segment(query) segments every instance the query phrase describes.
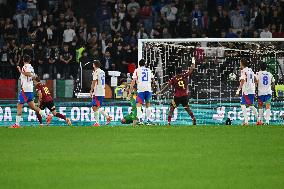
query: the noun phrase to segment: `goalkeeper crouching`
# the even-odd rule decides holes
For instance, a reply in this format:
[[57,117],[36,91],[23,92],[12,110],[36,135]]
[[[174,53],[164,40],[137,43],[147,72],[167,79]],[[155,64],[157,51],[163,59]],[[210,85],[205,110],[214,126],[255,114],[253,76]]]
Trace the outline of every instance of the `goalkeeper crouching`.
[[121,121],[122,124],[131,124],[132,122],[132,125],[136,125],[136,124],[138,120],[137,115],[136,100],[137,93],[136,90],[133,90],[132,94],[131,92],[130,100],[131,106],[132,108],[130,113],[122,118]]

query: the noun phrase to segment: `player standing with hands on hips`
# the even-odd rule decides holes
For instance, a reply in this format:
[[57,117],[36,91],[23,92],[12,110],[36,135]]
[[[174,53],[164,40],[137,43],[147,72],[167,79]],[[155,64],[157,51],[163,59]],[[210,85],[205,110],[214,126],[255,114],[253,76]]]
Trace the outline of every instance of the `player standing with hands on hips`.
[[31,60],[30,56],[26,55],[24,55],[23,59],[24,65],[22,69],[18,66],[17,67],[18,71],[20,72],[21,88],[19,94],[17,108],[17,110],[16,123],[10,127],[13,128],[19,128],[22,114],[22,109],[24,105],[24,103],[27,103],[30,108],[35,111],[37,116],[38,120],[42,119],[41,115],[42,116],[46,117],[45,111],[41,110],[39,107],[35,106],[35,104],[33,100],[34,96],[34,86],[32,78],[35,74],[34,73],[34,69],[31,64],[30,65]]
[[168,116],[168,125],[172,125],[171,124],[172,115],[176,107],[177,108],[181,103],[188,115],[191,117],[193,125],[196,125],[196,119],[192,111],[189,106],[189,101],[188,82],[189,84],[188,78],[192,73],[195,68],[195,59],[193,56],[192,60],[192,64],[190,68],[187,72],[183,73],[182,72],[182,68],[178,67],[176,69],[176,73],[177,75],[171,78],[166,86],[159,92],[157,92],[157,96],[159,94],[163,94],[165,90],[172,86],[174,87],[174,98],[171,103],[170,106],[170,110]]
[[272,90],[272,86],[274,89],[275,84],[275,80],[273,76],[270,72],[266,71],[267,67],[267,64],[263,62],[263,63],[260,64],[260,70],[257,74],[256,76],[258,88],[258,100],[259,118],[257,124],[258,125],[262,125],[263,123],[263,106],[264,104],[266,108],[265,121],[266,119],[266,124],[269,124],[271,113],[271,108]]
[[92,108],[94,112],[95,122],[95,123],[93,126],[97,127],[100,126],[99,121],[99,112],[101,112],[106,119],[106,125],[108,125],[112,119],[104,110],[100,109],[100,108],[102,105],[105,95],[105,73],[104,71],[100,69],[101,64],[99,60],[94,60],[93,65],[94,70],[93,73],[93,79],[90,92],[90,95],[92,99]]
[[254,106],[255,88],[255,75],[251,68],[247,67],[249,66],[249,64],[246,60],[242,59],[240,62],[241,75],[240,80],[240,84],[238,89],[236,93],[237,97],[240,93],[240,91],[242,91],[241,106],[242,112],[244,116],[244,120],[243,125],[248,125],[248,118],[246,106],[250,106],[249,107],[252,111],[258,120],[258,115],[257,110]]
[[152,81],[154,78],[154,76],[149,68],[146,67],[146,61],[142,58],[139,62],[139,68],[135,69],[134,73],[133,74],[133,79],[130,85],[130,88],[128,98],[129,100],[135,84],[136,82],[137,84],[137,93],[138,93],[136,98],[137,116],[139,122],[137,123],[142,124],[142,119],[143,115],[142,110],[142,106],[145,102],[146,106],[146,116],[147,124],[152,124],[150,120],[151,116],[150,99],[151,101],[152,93]]

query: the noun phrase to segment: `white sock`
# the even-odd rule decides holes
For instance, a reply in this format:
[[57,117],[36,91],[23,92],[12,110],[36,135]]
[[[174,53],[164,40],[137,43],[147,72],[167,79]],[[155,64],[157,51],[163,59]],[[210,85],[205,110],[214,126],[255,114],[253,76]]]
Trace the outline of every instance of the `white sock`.
[[259,109],[259,119],[258,120],[262,122],[263,120],[263,109]]
[[103,114],[102,115],[106,118],[110,116],[104,111],[105,110],[100,109],[99,108],[99,112]]
[[95,122],[98,123],[99,123],[99,111],[95,111],[94,114]]
[[149,121],[151,117],[151,112],[152,114],[151,109],[149,106],[147,109],[146,107],[146,117],[147,121]]
[[142,111],[142,107],[137,107],[137,117],[140,121],[142,119],[143,113]]
[[16,124],[19,125],[21,120],[21,116],[18,116],[17,114],[16,119]]
[[40,110],[39,113],[42,117],[46,118],[47,116],[44,110]]
[[271,115],[271,111],[272,110],[268,109],[266,111],[266,117],[265,115],[266,121],[266,123],[269,123]]
[[257,110],[254,106],[250,106],[250,108],[255,116],[256,118],[257,120],[258,118],[258,114]]
[[244,116],[244,122],[247,123],[248,123],[248,117],[246,107],[245,105],[241,105],[242,112]]

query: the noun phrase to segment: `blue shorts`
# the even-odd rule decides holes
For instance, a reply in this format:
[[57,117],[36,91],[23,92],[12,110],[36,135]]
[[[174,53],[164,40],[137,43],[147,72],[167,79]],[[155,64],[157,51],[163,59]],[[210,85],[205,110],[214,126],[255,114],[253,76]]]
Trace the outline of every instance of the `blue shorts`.
[[18,103],[22,104],[31,102],[32,100],[33,102],[34,94],[33,92],[23,92],[21,89],[18,97]]
[[146,91],[144,92],[139,92],[136,99],[136,103],[143,104],[145,103],[143,102],[150,102],[152,96],[152,92]]
[[241,104],[244,105],[253,105],[254,104],[254,100],[255,94],[252,94],[244,95],[244,93],[241,99]]
[[92,101],[92,106],[94,106],[101,107],[103,103],[104,97],[105,96],[93,96]]
[[269,94],[270,95],[264,95],[258,96],[258,103],[261,104],[266,103],[270,103],[272,98],[273,97]]

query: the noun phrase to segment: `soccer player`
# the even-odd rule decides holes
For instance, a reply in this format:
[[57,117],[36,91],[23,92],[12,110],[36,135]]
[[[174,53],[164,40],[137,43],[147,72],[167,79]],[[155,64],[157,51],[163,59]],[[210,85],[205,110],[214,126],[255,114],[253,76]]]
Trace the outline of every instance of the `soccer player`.
[[104,71],[100,69],[101,64],[99,60],[94,60],[93,65],[94,70],[93,73],[93,79],[90,92],[90,95],[92,99],[92,108],[94,112],[95,122],[94,126],[98,127],[99,125],[100,127],[99,120],[99,112],[101,112],[106,119],[106,125],[108,125],[112,119],[106,112],[99,108],[103,105],[102,104],[104,99],[105,93],[105,73]]
[[176,69],[176,73],[177,75],[171,78],[166,86],[159,92],[156,93],[159,94],[163,94],[165,90],[172,86],[174,87],[174,98],[171,103],[170,106],[170,110],[168,116],[168,125],[172,125],[171,124],[172,115],[174,111],[180,104],[184,107],[185,111],[189,114],[192,120],[193,125],[196,125],[196,119],[192,111],[189,106],[188,83],[189,83],[188,78],[189,77],[190,77],[192,73],[195,68],[195,60],[193,57],[192,61],[192,65],[190,69],[186,72],[182,74],[182,68],[178,67]]
[[30,65],[31,60],[30,56],[26,55],[24,55],[23,59],[24,65],[21,69],[18,65],[17,68],[20,73],[21,87],[21,88],[18,99],[17,110],[16,123],[10,127],[13,128],[20,128],[20,124],[22,112],[22,110],[24,103],[27,103],[29,107],[37,113],[37,116],[38,120],[42,120],[42,116],[46,117],[46,116],[45,112],[35,105],[34,101],[33,100],[34,96],[33,91],[33,82],[32,78],[34,75],[34,69],[31,64]]
[[240,80],[240,84],[238,90],[236,91],[236,95],[239,95],[241,90],[242,90],[241,106],[242,112],[244,116],[244,120],[243,125],[248,125],[248,118],[246,106],[250,106],[249,107],[252,111],[258,120],[258,114],[256,108],[254,107],[255,87],[255,75],[251,68],[247,67],[249,66],[249,64],[246,60],[242,59],[240,62],[241,75]]
[[138,119],[137,116],[137,112],[136,101],[137,93],[136,91],[132,91],[130,98],[131,107],[132,107],[130,114],[127,115],[122,118],[121,121],[122,124],[131,124],[132,122],[133,126],[136,125]]
[[139,68],[135,69],[134,73],[133,74],[133,79],[130,85],[130,87],[128,99],[130,99],[131,94],[133,90],[135,83],[137,83],[137,90],[138,94],[136,100],[137,113],[137,117],[139,121],[139,124],[142,124],[142,119],[143,115],[142,110],[142,106],[145,102],[146,106],[146,116],[147,124],[151,124],[150,118],[151,116],[150,102],[152,95],[152,88],[151,83],[152,85],[152,79],[154,79],[154,76],[149,68],[146,68],[146,63],[144,59],[139,60]]
[[272,89],[272,85],[274,89],[275,81],[275,80],[273,76],[270,72],[266,71],[267,67],[267,64],[263,62],[263,63],[260,64],[260,70],[256,75],[257,84],[258,88],[258,100],[259,118],[257,124],[258,125],[262,125],[263,123],[263,105],[265,104],[266,110],[265,121],[266,119],[266,124],[269,124],[269,122],[271,114],[271,109]]
[[[45,85],[40,82],[40,78],[38,76],[34,76],[33,79],[36,90],[38,94],[39,107],[41,110],[45,110],[45,108],[48,108],[52,113],[47,116],[47,125],[49,125],[53,116],[57,117],[61,119],[65,120],[68,125],[71,125],[71,123],[70,119],[66,118],[66,116],[56,112],[56,109],[54,105],[53,99],[49,90]],[[42,120],[39,120],[41,124],[42,124]]]

